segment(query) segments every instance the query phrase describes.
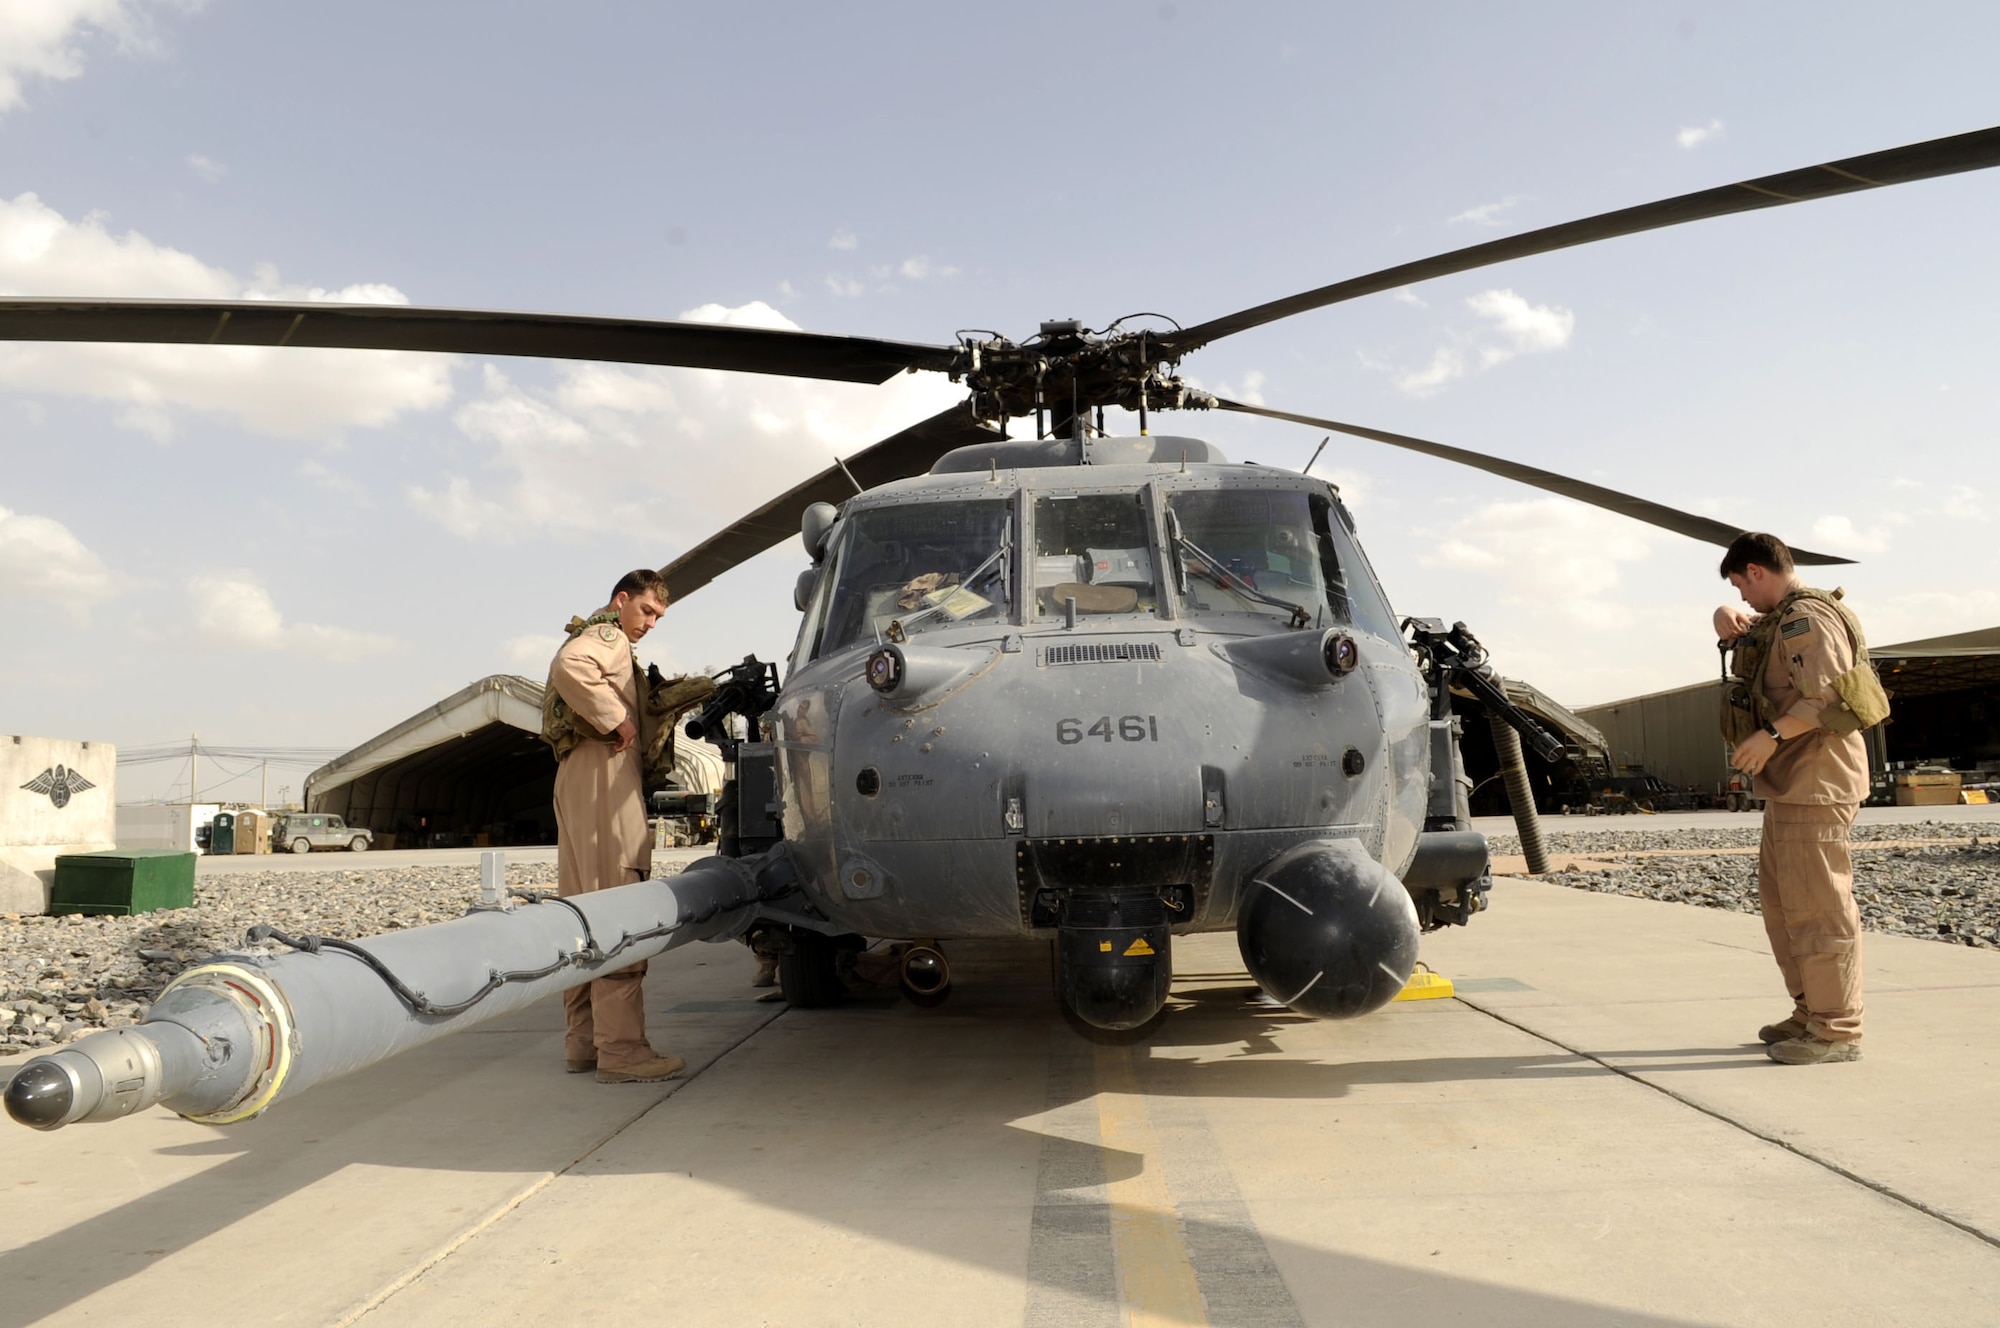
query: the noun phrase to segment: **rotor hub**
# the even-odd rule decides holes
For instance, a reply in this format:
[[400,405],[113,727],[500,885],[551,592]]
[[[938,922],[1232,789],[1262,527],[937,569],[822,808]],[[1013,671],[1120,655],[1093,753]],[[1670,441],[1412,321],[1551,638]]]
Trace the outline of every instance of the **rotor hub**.
[[1044,322],[1035,336],[1021,343],[996,334],[962,334],[948,372],[953,382],[962,382],[970,389],[972,414],[981,421],[1000,421],[1049,411],[1061,419],[1111,405],[1135,411],[1210,408],[1216,398],[1186,384],[1177,374],[1180,352],[1151,331],[1091,331],[1075,320]]

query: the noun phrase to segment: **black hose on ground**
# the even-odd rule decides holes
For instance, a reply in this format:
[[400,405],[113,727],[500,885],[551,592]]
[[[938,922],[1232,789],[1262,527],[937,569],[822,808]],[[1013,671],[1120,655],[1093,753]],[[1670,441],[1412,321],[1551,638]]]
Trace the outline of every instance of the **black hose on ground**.
[[1489,721],[1499,765],[1529,873],[1537,876],[1549,870],[1549,859],[1538,818],[1519,734],[1501,715],[1489,713]]

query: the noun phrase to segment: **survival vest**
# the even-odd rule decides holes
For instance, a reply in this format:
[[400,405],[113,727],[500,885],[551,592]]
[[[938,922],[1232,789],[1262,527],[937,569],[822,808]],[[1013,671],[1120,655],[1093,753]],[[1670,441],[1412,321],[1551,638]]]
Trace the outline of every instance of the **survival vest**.
[[1778,711],[1762,689],[1763,672],[1785,616],[1799,599],[1814,599],[1833,608],[1847,629],[1855,664],[1832,682],[1830,698],[1820,716],[1820,726],[1836,736],[1861,731],[1883,722],[1889,716],[1889,699],[1869,658],[1864,634],[1856,616],[1842,603],[1843,589],[1828,592],[1801,586],[1787,595],[1772,611],[1762,616],[1749,632],[1732,643],[1724,643],[1725,660],[1722,679],[1721,729],[1724,739],[1733,747],[1777,719]]
[[[655,665],[649,665],[637,680],[640,705],[638,745],[641,753],[643,788],[648,793],[667,786],[675,766],[675,730],[679,716],[716,693],[715,679],[702,675],[665,677]],[[550,745],[558,763],[583,741],[612,741],[610,734],[601,733],[570,710],[551,680],[545,687],[540,736]],[[617,612],[607,610],[587,618],[573,617],[565,630],[571,640],[592,626],[617,623]],[[640,671],[634,656],[635,675]]]

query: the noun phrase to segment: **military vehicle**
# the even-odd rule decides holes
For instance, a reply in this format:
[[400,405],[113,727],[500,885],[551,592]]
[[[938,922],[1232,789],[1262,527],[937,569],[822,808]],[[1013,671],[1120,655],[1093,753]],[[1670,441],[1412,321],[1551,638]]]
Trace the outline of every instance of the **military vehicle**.
[[[1050,322],[1024,341],[975,332],[943,346],[711,325],[354,305],[14,299],[0,301],[0,337],[352,347],[605,359],[881,383],[899,371],[942,371],[969,388],[969,399],[799,484],[663,569],[678,598],[798,530],[808,559],[794,598],[802,620],[786,678],[754,657],[727,671],[688,730],[722,745],[732,775],[721,798],[721,851],[677,876],[573,898],[510,903],[492,883],[467,918],[354,942],[251,929],[287,952],[226,955],[177,977],[140,1025],[96,1034],[24,1066],[4,1095],[13,1118],[40,1128],[121,1117],[158,1102],[201,1122],[241,1121],[319,1082],[691,940],[744,939],[779,958],[787,998],[807,1007],[838,999],[839,955],[862,935],[912,940],[902,976],[911,995],[933,1002],[950,989],[948,945],[963,937],[1039,938],[1049,944],[1063,1013],[1094,1037],[1144,1037],[1164,1011],[1176,934],[1234,929],[1249,973],[1272,999],[1310,1016],[1349,1017],[1378,1008],[1406,985],[1423,929],[1466,923],[1486,906],[1486,841],[1470,828],[1453,695],[1484,703],[1532,866],[1539,851],[1520,742],[1552,759],[1562,747],[1509,700],[1469,629],[1393,612],[1336,488],[1306,473],[1232,464],[1201,438],[1152,433],[1159,410],[1223,409],[1342,432],[1460,462],[1722,545],[1737,527],[1511,461],[1395,433],[1206,395],[1177,376],[1182,357],[1217,338],[1355,297],[1487,264],[1691,221],[2000,164],[2000,128],[1761,178],[1498,240],[1291,296],[1191,327]],[[1107,432],[1107,407],[1136,415],[1136,437]],[[1846,561],[1800,550],[1803,563]]]
[[363,852],[373,847],[373,831],[365,827],[347,825],[341,816],[315,813],[290,813],[274,821],[271,838],[272,845],[298,855],[321,849],[344,849],[354,852]]

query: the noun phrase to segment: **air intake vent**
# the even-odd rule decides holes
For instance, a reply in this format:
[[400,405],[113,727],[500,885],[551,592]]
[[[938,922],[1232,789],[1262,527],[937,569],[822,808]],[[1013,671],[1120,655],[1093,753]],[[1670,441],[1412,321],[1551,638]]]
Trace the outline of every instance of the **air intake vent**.
[[1042,663],[1046,666],[1107,662],[1123,662],[1140,661],[1159,662],[1162,658],[1161,648],[1157,644],[1124,642],[1049,646],[1043,653]]

